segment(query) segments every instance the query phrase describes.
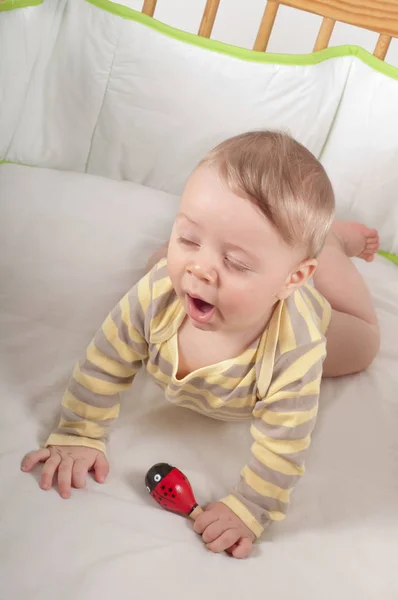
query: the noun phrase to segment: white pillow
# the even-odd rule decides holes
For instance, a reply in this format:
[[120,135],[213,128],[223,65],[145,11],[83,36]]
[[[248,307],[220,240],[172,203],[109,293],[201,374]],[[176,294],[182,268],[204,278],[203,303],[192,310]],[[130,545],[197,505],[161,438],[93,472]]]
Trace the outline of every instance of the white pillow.
[[188,44],[133,21],[123,20],[103,104],[93,138],[91,153],[87,166],[88,172],[106,175],[115,178],[126,178],[174,193],[180,193],[187,177],[206,152],[219,142],[231,136],[248,130],[272,128],[288,131],[317,155],[322,149],[333,121],[346,81],[352,57],[344,57],[314,65],[293,65],[251,61]]
[[337,213],[341,218],[361,220],[371,227],[377,227],[380,231],[383,250],[398,253],[398,120],[397,116],[398,96],[398,81],[372,69],[368,65],[356,60],[352,66],[342,101],[321,159],[332,180],[336,194]]
[[[353,57],[348,56],[316,64],[272,64],[266,55],[247,52],[248,60],[183,42],[184,33],[168,28],[175,37],[162,33],[167,27],[151,22],[157,30],[139,22],[141,14],[131,11],[132,20],[117,16],[81,0],[46,0],[40,8],[42,15],[39,23],[26,23],[26,31],[40,27],[42,43],[36,48],[34,63],[26,58],[29,68],[20,76],[18,55],[14,54],[11,33],[0,49],[8,58],[0,67],[8,75],[7,86],[17,79],[20,85],[14,84],[9,109],[0,122],[6,126],[12,111],[14,130],[3,150],[3,157],[12,162],[94,173],[118,179],[126,179],[179,194],[187,176],[206,151],[226,137],[254,128],[281,128],[290,132],[317,154],[321,151],[334,118]],[[31,33],[21,32],[15,20],[9,24],[19,43],[19,47],[24,48]],[[20,20],[27,14],[20,11]]]

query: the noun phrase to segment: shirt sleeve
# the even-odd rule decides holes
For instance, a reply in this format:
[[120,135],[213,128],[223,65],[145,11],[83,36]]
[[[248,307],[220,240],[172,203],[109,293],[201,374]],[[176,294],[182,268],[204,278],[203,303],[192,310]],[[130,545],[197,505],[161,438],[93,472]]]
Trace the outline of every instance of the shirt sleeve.
[[276,360],[272,379],[266,397],[257,402],[253,411],[253,422],[251,426],[251,433],[254,440],[251,459],[241,472],[240,482],[231,494],[222,500],[252,531],[258,538],[270,522],[285,519],[291,493],[298,479],[304,472],[304,461],[316,420],[323,361],[326,355],[326,341],[322,335],[320,339],[290,350],[280,355]]
[[50,435],[45,445],[74,445],[91,447],[105,452],[105,445],[110,425],[118,415],[120,403],[119,394],[130,386],[137,372],[148,355],[148,347],[146,329],[147,315],[150,304],[150,272],[142,279],[125,295],[108,316],[88,347],[85,358],[77,363],[62,401],[61,414],[57,429]]

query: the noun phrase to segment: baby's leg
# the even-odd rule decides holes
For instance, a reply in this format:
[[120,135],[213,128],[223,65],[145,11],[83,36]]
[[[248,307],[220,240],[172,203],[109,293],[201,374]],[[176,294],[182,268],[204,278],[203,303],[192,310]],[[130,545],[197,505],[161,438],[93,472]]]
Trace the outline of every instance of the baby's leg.
[[333,225],[323,250],[318,259],[318,267],[314,275],[314,286],[328,300],[332,307],[332,317],[327,333],[327,356],[324,363],[324,376],[329,377],[345,375],[361,371],[367,368],[372,362],[379,349],[379,326],[369,291],[363,279],[349,258],[351,256],[359,256],[368,261],[372,260],[378,248],[378,239],[377,232],[357,223],[349,223],[336,221]]

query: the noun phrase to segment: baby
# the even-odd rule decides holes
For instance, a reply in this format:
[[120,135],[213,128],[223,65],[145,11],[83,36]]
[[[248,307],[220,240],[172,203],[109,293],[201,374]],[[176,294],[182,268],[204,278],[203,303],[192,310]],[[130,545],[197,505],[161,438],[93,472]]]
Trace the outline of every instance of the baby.
[[379,329],[370,296],[364,281],[348,257],[356,255],[370,261],[378,248],[377,232],[357,223],[333,222],[334,200],[332,186],[322,166],[307,149],[283,133],[262,131],[242,134],[217,145],[200,163],[187,181],[167,249],[160,250],[151,269],[124,297],[111,312],[87,349],[86,358],[77,364],[62,403],[62,413],[58,428],[50,435],[45,448],[29,453],[23,460],[21,469],[28,472],[43,461],[40,488],[50,489],[56,472],[60,496],[68,499],[72,487],[84,487],[88,471],[93,470],[97,481],[103,483],[110,468],[104,450],[109,426],[119,413],[119,393],[129,387],[142,364],[165,392],[168,401],[215,418],[236,421],[251,419],[252,455],[235,488],[221,500],[206,507],[193,526],[212,552],[227,551],[238,559],[250,555],[253,542],[270,522],[284,519],[292,490],[304,470],[304,460],[316,419],[321,378],[358,372],[368,367],[379,349]]

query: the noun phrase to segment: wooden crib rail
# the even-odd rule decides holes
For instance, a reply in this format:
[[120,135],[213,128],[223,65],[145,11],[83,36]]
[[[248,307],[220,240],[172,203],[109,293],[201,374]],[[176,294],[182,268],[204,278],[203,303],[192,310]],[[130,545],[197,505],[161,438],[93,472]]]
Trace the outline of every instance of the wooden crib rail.
[[[280,4],[315,14],[324,17],[314,46],[314,52],[327,48],[336,22],[343,22],[379,33],[378,40],[373,54],[381,60],[385,59],[392,37],[398,37],[398,0],[268,0],[266,4],[253,49],[259,51],[265,51],[267,47]],[[207,0],[198,32],[199,36],[210,37],[218,10],[220,0]],[[144,0],[142,12],[150,16],[154,15],[157,0]],[[244,1],[242,0],[242,11]]]
[[144,0],[143,6],[141,12],[149,16],[153,17],[157,2],[157,0]]
[[384,60],[392,37],[398,37],[398,0],[281,0],[276,4],[281,4],[316,14],[324,17],[321,26],[315,45],[313,50],[320,50],[327,47],[336,21],[342,22],[380,33],[374,52],[375,57]]
[[210,37],[216,16],[220,0],[207,0],[204,12],[202,18],[198,33],[198,35],[205,37]]

